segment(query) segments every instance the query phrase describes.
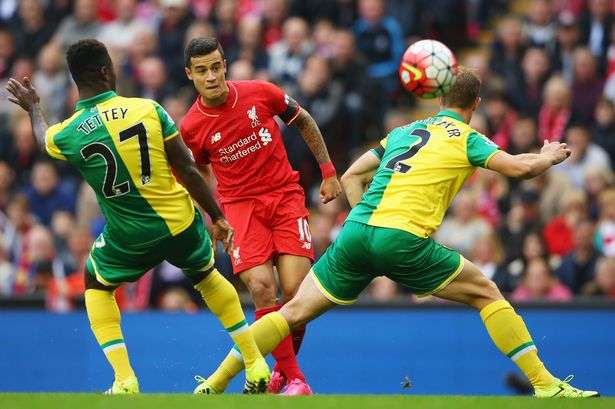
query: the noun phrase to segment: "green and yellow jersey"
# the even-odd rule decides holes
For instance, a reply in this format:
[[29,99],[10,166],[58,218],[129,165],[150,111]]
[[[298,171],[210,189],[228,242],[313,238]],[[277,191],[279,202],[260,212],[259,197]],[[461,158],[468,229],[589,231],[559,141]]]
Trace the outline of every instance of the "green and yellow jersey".
[[428,237],[438,229],[448,207],[465,182],[478,166],[487,167],[488,161],[500,150],[495,144],[463,122],[462,118],[450,111],[441,111],[437,116],[416,122],[393,130],[372,152],[382,160],[369,188],[360,201],[350,213],[347,219],[373,226],[400,229],[424,238]]
[[77,103],[75,114],[66,120],[49,128],[46,135],[46,149],[49,155],[58,159],[67,160],[79,170],[85,180],[94,190],[103,213],[106,218],[105,237],[114,239],[127,246],[137,246],[147,244],[169,236],[175,236],[185,230],[194,220],[194,207],[187,191],[177,183],[168,163],[164,146],[164,142],[177,136],[178,132],[172,120],[160,105],[151,100],[119,97],[112,90]]

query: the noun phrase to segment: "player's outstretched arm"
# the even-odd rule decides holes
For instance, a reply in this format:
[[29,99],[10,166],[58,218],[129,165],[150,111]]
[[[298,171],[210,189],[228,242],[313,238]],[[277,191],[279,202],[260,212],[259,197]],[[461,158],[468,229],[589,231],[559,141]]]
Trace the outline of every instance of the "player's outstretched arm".
[[372,151],[368,151],[358,158],[341,177],[341,182],[351,207],[355,207],[357,203],[361,200],[362,196],[366,189],[367,185],[371,182],[376,171],[381,161]]
[[28,113],[30,118],[34,135],[37,142],[40,148],[44,150],[45,144],[45,137],[48,127],[48,125],[40,106],[40,98],[28,77],[23,77],[23,84],[13,78],[9,79],[6,86],[6,90],[12,95],[8,97],[8,100],[18,105]]
[[212,237],[215,247],[215,242],[219,240],[223,242],[225,251],[230,254],[233,248],[233,230],[226,220],[222,211],[218,205],[211,190],[201,174],[182,139],[179,135],[165,142],[165,149],[169,163],[173,168],[178,178],[184,185],[190,194],[207,214],[209,215],[213,222],[212,231]]
[[336,175],[335,169],[333,166],[321,133],[315,121],[307,111],[302,108],[299,114],[293,123],[299,128],[303,138],[310,149],[321,168],[323,180],[321,185],[320,194],[320,198],[321,202],[326,203],[336,198],[341,192],[341,187]]
[[570,156],[571,151],[567,147],[566,143],[553,142],[549,143],[546,139],[540,153],[536,154],[530,153],[515,155],[511,155],[505,152],[501,152],[495,155],[488,163],[488,168],[494,170],[507,176],[526,179],[532,178],[541,174],[547,170],[552,166],[560,163]]

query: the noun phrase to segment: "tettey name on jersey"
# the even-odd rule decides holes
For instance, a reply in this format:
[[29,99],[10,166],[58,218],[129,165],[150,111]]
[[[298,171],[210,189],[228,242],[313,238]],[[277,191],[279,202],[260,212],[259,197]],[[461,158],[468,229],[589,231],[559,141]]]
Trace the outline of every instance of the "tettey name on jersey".
[[232,144],[217,150],[220,155],[220,163],[229,163],[237,160],[257,151],[271,142],[272,138],[270,131],[266,127],[261,127],[257,135],[256,131],[245,137],[238,140]]
[[[103,125],[102,116],[108,122],[113,120],[124,119],[128,111],[128,108],[116,107],[101,112],[89,117],[80,123],[77,127],[78,130],[83,132],[87,135],[99,127]],[[95,109],[91,110],[95,112]]]

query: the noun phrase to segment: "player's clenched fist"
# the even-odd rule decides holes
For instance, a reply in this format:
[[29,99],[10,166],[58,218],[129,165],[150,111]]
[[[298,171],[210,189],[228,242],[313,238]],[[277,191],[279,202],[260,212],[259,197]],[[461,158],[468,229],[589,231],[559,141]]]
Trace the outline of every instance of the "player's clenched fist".
[[321,186],[320,193],[320,199],[322,203],[327,203],[332,200],[336,198],[341,192],[341,187],[339,182],[336,176],[333,176],[328,178],[323,179]]
[[562,162],[571,155],[571,151],[565,143],[555,142],[549,142],[545,140],[542,148],[541,149],[541,153],[545,154],[549,154],[552,156],[554,165]]

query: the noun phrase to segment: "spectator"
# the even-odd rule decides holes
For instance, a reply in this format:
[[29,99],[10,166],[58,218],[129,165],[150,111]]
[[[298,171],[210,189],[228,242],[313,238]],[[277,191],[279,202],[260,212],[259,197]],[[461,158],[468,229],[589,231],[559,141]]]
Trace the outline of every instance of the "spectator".
[[553,168],[553,172],[559,172],[565,175],[571,182],[574,187],[578,189],[583,189],[583,176],[586,168],[591,165],[595,165],[607,167],[611,166],[610,160],[606,151],[597,145],[591,142],[591,138],[588,130],[585,126],[575,124],[567,129],[565,139],[571,152],[570,156],[567,160]]
[[574,239],[575,237],[575,229],[579,220],[587,218],[588,214],[587,201],[584,192],[579,190],[569,190],[562,196],[559,207],[559,214],[549,222],[543,230],[543,234],[548,253],[552,255],[562,256],[572,251],[575,245]]
[[306,61],[313,51],[313,45],[310,40],[309,33],[309,27],[305,21],[297,17],[292,17],[285,21],[283,27],[283,39],[271,47],[269,51],[269,72],[273,81],[283,88],[292,87],[297,81],[299,76],[303,70]]
[[615,258],[611,257],[603,257],[597,261],[595,279],[584,286],[581,293],[585,295],[597,295],[606,296],[610,298],[615,298]]
[[216,0],[212,15],[210,17],[215,33],[215,35],[224,50],[231,50],[237,47],[238,43],[237,34],[237,17],[238,13],[236,0]]
[[568,301],[572,298],[572,294],[568,288],[559,282],[558,278],[554,274],[546,261],[540,257],[529,261],[525,270],[519,286],[512,294],[513,301],[533,301],[537,300],[554,301]]
[[365,140],[365,131],[367,124],[369,112],[366,108],[368,95],[372,94],[377,83],[369,80],[367,73],[367,65],[363,56],[359,54],[353,32],[347,29],[339,29],[333,38],[333,55],[330,61],[332,69],[332,78],[343,86],[344,103],[343,104],[346,128],[345,133],[347,140],[347,148],[349,152],[361,146]]
[[615,164],[615,104],[609,99],[603,97],[598,99],[595,110],[594,116],[595,122],[592,128],[591,133],[592,141],[602,148],[608,153],[611,164]]
[[574,114],[572,104],[572,98],[570,89],[568,85],[562,77],[553,76],[546,82],[543,93],[543,103],[539,111],[538,120],[538,130],[540,141],[547,140],[550,142],[562,140],[566,128],[574,118]]
[[613,25],[614,17],[611,11],[611,0],[588,0],[588,10],[581,17],[580,21],[581,33],[581,41],[588,46],[594,56],[598,59],[601,72],[604,72],[606,67],[606,55],[610,39],[611,29]]
[[8,218],[4,230],[4,247],[3,251],[13,266],[14,271],[9,280],[11,289],[14,294],[23,294],[26,290],[28,281],[29,261],[27,256],[28,252],[28,237],[31,231],[33,224],[33,219],[29,209],[29,203],[25,196],[18,194],[11,199],[7,206],[7,214]]
[[604,79],[597,73],[597,64],[596,59],[588,48],[578,48],[573,55],[573,80],[571,86],[573,105],[572,103],[573,110],[577,115],[579,120],[586,124],[591,124],[593,121],[593,117],[598,99],[601,96],[604,85]]
[[498,236],[493,231],[477,236],[470,251],[470,259],[483,273],[486,277],[492,280],[497,284],[505,254]]
[[175,86],[181,86],[189,83],[184,71],[184,60],[182,51],[187,31],[194,19],[192,14],[189,9],[187,0],[160,0],[162,17],[159,21],[157,29],[158,47],[158,55],[164,63],[168,77]]
[[368,288],[368,293],[374,300],[384,302],[390,301],[400,295],[400,289],[397,283],[389,278],[385,276],[380,276],[373,279]]
[[534,152],[539,148],[536,123],[530,116],[518,116],[511,130],[510,142],[506,151],[513,155],[530,152]]
[[359,17],[354,24],[353,28],[357,43],[357,49],[367,58],[368,77],[379,82],[379,86],[373,100],[375,105],[371,107],[377,114],[376,119],[376,126],[379,131],[383,129],[383,123],[386,110],[390,107],[391,96],[401,89],[398,77],[398,66],[405,48],[402,31],[399,25],[395,19],[386,14],[385,0],[358,0],[358,7]]
[[485,98],[484,111],[487,123],[489,138],[502,149],[507,150],[510,139],[511,129],[516,121],[517,115],[516,111],[511,107],[508,101],[508,96],[505,90],[504,84],[500,84],[497,82],[492,82]]
[[15,120],[13,128],[14,151],[9,155],[9,163],[15,172],[17,185],[23,186],[30,182],[30,174],[35,162],[41,155],[36,145],[33,135],[29,117],[19,114]]
[[56,210],[66,210],[74,215],[75,207],[74,199],[60,183],[58,172],[52,161],[38,161],[33,167],[31,179],[31,186],[25,189],[24,193],[30,204],[31,211],[44,226],[50,226],[53,214]]
[[[505,220],[498,229],[498,234],[502,241],[507,257],[507,261],[522,258],[522,250],[517,243],[523,242],[530,233],[542,230],[542,223],[540,216],[539,196],[536,191],[527,189],[521,189],[513,199],[513,204]],[[546,252],[541,256],[546,256]]]
[[283,27],[288,11],[288,4],[287,0],[269,0],[263,3],[263,20],[264,24],[263,37],[263,41],[265,48],[269,51],[270,47],[282,40]]
[[12,32],[14,33],[16,49],[22,54],[30,58],[35,59],[44,46],[50,41],[53,36],[56,26],[55,22],[50,18],[45,16],[44,0],[20,0],[17,15],[12,24]]
[[32,79],[41,99],[41,104],[45,109],[50,123],[56,123],[65,117],[66,105],[66,95],[69,83],[69,79],[60,57],[61,54],[56,43],[50,43],[43,47],[39,55],[38,62],[39,68],[34,74]]
[[581,290],[586,284],[594,279],[596,263],[600,254],[593,245],[594,229],[593,223],[588,219],[582,219],[577,222],[574,232],[574,246],[571,252],[564,256],[559,266],[556,270],[556,274],[562,283],[568,287],[575,294],[579,294]]
[[173,287],[164,291],[160,298],[158,306],[161,310],[171,312],[188,312],[192,313],[198,310],[197,304],[191,300],[189,293],[183,288],[179,287]]
[[141,61],[139,65],[140,79],[138,83],[139,92],[138,97],[152,99],[156,101],[162,101],[173,94],[173,87],[169,84],[168,77],[164,63],[159,57],[148,57]]
[[75,0],[72,14],[63,19],[54,35],[54,40],[58,43],[62,53],[73,43],[79,40],[87,38],[97,38],[101,27],[97,20],[97,0]]
[[590,164],[584,171],[584,184],[585,190],[588,200],[590,218],[593,220],[598,220],[600,209],[599,198],[603,191],[615,185],[615,176],[609,168],[603,166]]
[[469,190],[462,190],[455,199],[452,211],[452,215],[446,216],[440,227],[435,234],[434,239],[443,245],[450,247],[456,250],[466,257],[469,257],[472,248],[477,237],[491,232],[492,228],[486,221],[478,217],[475,206],[476,202],[474,195]]
[[511,97],[511,104],[519,111],[529,115],[533,118],[538,118],[538,114],[542,103],[543,91],[544,85],[548,77],[550,66],[549,57],[544,49],[533,47],[527,50],[522,60],[522,74],[520,78],[520,82],[515,84],[512,88],[510,83],[508,90]]
[[596,229],[595,242],[597,249],[603,253],[606,257],[615,257],[615,188],[611,188],[602,192],[600,196],[600,203],[601,207],[600,212],[600,218]]
[[247,16],[238,22],[237,34],[238,42],[234,47],[230,49],[227,55],[227,62],[233,63],[240,60],[250,63],[259,78],[266,79],[270,76],[267,70],[269,63],[269,56],[264,48],[262,34],[263,27],[260,19],[253,16]]
[[527,14],[527,18],[525,22],[525,32],[530,44],[539,47],[544,47],[551,43],[555,36],[556,30],[556,25],[553,18],[553,2],[550,0],[534,0],[529,3],[529,8]]
[[10,30],[0,28],[0,79],[7,79],[12,71],[12,67],[15,61],[17,55],[14,42],[13,36]]
[[131,46],[136,40],[138,32],[148,27],[148,25],[137,17],[137,10],[138,0],[115,0],[114,9],[116,16],[114,20],[105,24],[101,27],[98,39],[110,48],[119,51],[121,56],[125,56]]
[[492,46],[490,64],[489,64],[491,71],[505,80],[506,84],[513,84],[518,83],[521,76],[521,61],[525,51],[525,40],[523,34],[523,26],[522,21],[517,18],[511,17],[504,17],[500,23],[497,30],[495,43]]
[[[7,204],[9,203],[9,200],[13,193],[14,189],[15,172],[13,170],[6,161],[0,161],[0,215],[6,211]],[[1,220],[0,223],[1,226]]]
[[574,15],[569,12],[562,12],[558,18],[558,25],[556,37],[556,41],[548,48],[551,64],[553,69],[559,72],[568,83],[572,83],[572,72],[573,60],[572,56],[574,51],[580,43],[581,39],[581,32]]

